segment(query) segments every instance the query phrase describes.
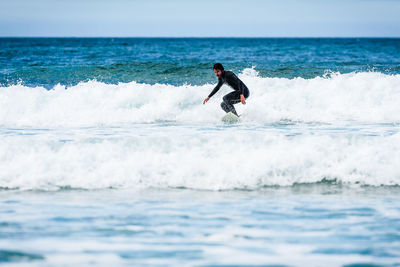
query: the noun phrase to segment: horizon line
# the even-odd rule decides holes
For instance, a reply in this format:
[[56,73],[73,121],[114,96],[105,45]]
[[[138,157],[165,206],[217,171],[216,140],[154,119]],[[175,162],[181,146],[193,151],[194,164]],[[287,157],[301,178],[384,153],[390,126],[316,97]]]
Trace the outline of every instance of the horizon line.
[[197,39],[206,38],[263,38],[276,38],[276,39],[280,38],[284,39],[297,38],[304,38],[306,39],[319,38],[323,39],[324,38],[328,39],[337,38],[337,39],[354,38],[366,39],[371,38],[386,38],[399,39],[400,36],[0,36],[0,38],[177,38],[175,39],[182,38],[199,38]]

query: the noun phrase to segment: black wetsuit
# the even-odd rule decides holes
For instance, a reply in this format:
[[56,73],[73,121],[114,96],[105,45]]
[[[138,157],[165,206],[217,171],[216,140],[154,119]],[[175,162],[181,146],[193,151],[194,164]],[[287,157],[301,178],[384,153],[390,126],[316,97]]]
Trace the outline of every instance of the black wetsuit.
[[220,88],[224,83],[226,83],[235,90],[228,94],[223,97],[223,101],[221,104],[222,109],[226,112],[231,112],[236,115],[238,115],[233,105],[240,102],[240,95],[243,94],[246,100],[249,96],[250,92],[246,86],[233,72],[229,71],[224,71],[218,79],[218,83],[211,93],[210,93],[208,97],[211,98]]

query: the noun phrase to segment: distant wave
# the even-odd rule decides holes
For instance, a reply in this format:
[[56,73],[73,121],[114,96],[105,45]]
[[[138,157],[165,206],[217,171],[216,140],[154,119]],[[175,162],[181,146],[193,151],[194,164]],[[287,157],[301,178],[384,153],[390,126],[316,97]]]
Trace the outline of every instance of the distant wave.
[[[223,86],[207,105],[202,105],[202,101],[212,89],[215,84],[207,84],[202,86],[157,84],[153,85],[133,82],[114,85],[95,81],[88,81],[69,87],[58,85],[50,90],[40,87],[30,87],[19,85],[0,87],[0,125],[9,127],[26,126],[40,127],[67,126],[87,126],[112,125],[166,121],[175,121],[181,123],[219,123],[223,113],[219,106],[222,96],[231,90]],[[386,123],[399,122],[400,106],[400,75],[389,75],[376,72],[368,72],[344,74],[331,73],[325,76],[311,79],[297,78],[293,79],[260,77],[254,69],[245,69],[239,76],[250,89],[251,95],[246,106],[237,105],[239,113],[243,113],[243,123],[252,123],[261,124],[284,120],[304,122],[318,122],[331,123],[342,121],[375,122]]]

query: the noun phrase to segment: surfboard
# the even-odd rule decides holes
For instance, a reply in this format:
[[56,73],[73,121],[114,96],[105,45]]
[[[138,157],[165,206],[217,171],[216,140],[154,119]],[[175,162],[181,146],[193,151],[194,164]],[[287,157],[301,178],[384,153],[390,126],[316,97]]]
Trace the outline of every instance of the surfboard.
[[233,112],[229,112],[223,116],[221,120],[226,124],[232,124],[240,122],[240,118],[232,113]]

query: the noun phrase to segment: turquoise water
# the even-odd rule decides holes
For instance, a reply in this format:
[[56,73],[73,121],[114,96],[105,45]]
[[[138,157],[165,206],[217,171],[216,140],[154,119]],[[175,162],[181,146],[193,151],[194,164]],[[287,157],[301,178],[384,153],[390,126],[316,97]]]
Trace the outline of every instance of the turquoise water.
[[210,70],[215,62],[222,62],[229,69],[239,72],[246,68],[255,67],[262,77],[296,78],[294,77],[312,78],[323,75],[328,71],[344,73],[370,71],[374,71],[390,74],[400,74],[400,39],[369,38],[229,38],[0,38],[0,59],[1,69],[0,84],[11,84],[19,82],[33,86],[42,85],[49,88],[59,83],[68,85],[93,79],[108,83],[128,82],[165,83],[177,85],[186,84],[198,85],[215,82],[214,74]]
[[[400,118],[400,39],[329,39],[197,38],[0,38],[0,264],[22,266],[75,266],[80,265],[125,266],[400,266]],[[252,92],[246,105],[235,105],[242,121],[236,125],[223,124],[220,100],[232,90],[225,86],[204,106],[202,102],[218,81],[210,68],[217,60],[233,70]]]

